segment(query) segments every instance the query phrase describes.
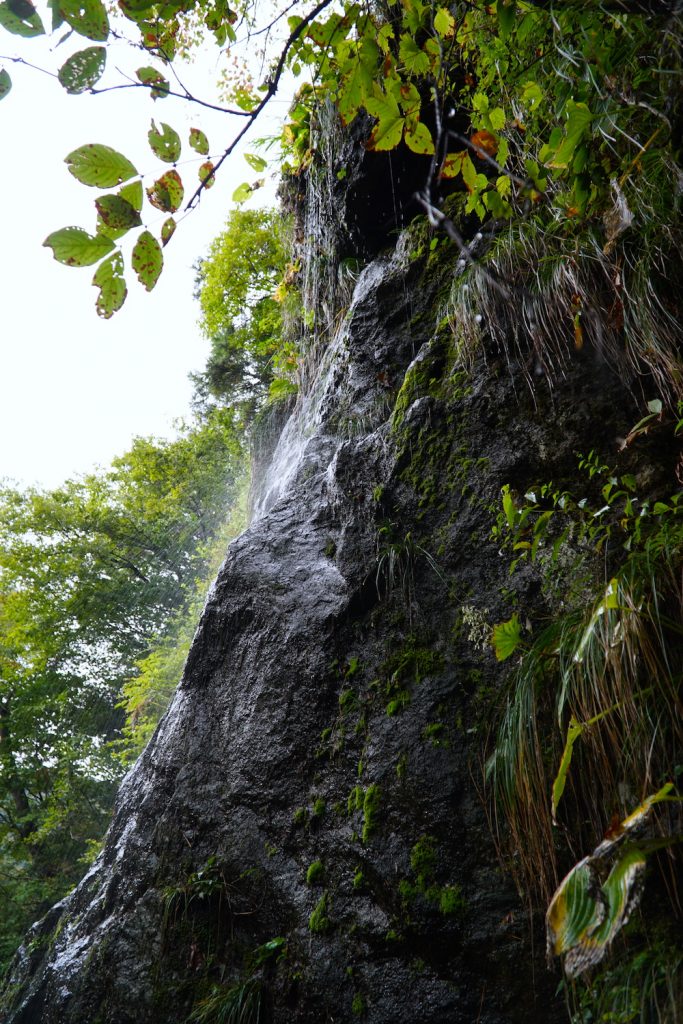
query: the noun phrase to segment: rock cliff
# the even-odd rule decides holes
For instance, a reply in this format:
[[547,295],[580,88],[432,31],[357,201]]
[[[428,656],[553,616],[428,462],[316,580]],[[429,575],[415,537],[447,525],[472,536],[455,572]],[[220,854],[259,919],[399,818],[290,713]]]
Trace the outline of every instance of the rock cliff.
[[425,226],[417,224],[346,278],[347,305],[338,296],[306,381],[255,491],[253,523],[231,547],[205,608],[177,694],[150,744],[124,782],[103,851],[77,889],[33,928],[15,962],[5,997],[9,1024],[178,1024],[188,1019],[299,1022],[516,1024],[565,1019],[557,972],[545,965],[542,930],[499,865],[482,765],[508,671],[489,646],[490,625],[508,618],[510,593],[531,609],[542,601],[537,576],[524,570],[510,577],[508,560],[490,538],[504,483],[523,492],[535,480],[568,480],[576,471],[576,451],[614,450],[638,417],[638,405],[624,373],[590,338],[580,351],[569,335],[560,365],[552,377],[529,351],[506,354],[491,342],[465,345],[451,297],[459,254],[445,240],[432,247]]

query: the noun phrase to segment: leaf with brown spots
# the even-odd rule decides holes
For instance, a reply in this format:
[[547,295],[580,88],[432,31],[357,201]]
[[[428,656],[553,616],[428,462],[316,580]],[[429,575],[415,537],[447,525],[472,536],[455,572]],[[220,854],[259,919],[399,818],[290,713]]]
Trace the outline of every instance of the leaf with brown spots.
[[163,212],[174,213],[180,208],[184,195],[184,189],[181,178],[176,170],[172,169],[162,175],[151,187],[146,190],[149,201],[155,207]]
[[153,289],[157,282],[163,268],[163,257],[161,248],[157,240],[148,231],[144,231],[139,237],[132,253],[132,265],[140,282],[149,292]]

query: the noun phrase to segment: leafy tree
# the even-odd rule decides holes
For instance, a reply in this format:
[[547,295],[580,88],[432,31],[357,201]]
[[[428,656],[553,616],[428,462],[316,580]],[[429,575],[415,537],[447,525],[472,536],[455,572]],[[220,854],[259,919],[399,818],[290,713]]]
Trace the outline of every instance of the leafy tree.
[[[164,264],[162,250],[174,232],[178,211],[192,208],[281,87],[287,71],[307,78],[284,134],[295,172],[311,160],[310,110],[326,96],[334,102],[345,125],[363,111],[373,119],[366,147],[379,152],[405,147],[425,160],[421,203],[431,219],[457,243],[466,262],[474,258],[457,225],[445,215],[438,197],[444,179],[467,192],[467,211],[482,220],[524,221],[531,211],[548,227],[558,224],[566,234],[624,209],[676,202],[673,163],[677,141],[680,58],[677,47],[678,9],[674,0],[557,0],[460,0],[451,4],[406,0],[371,5],[296,2],[264,13],[249,0],[230,6],[218,0],[190,0],[182,5],[122,0],[115,15],[100,0],[60,1],[50,5],[53,33],[67,27],[93,44],[73,53],[58,70],[59,81],[70,94],[116,88],[144,90],[156,103],[173,94],[196,106],[211,105],[185,88],[177,64],[203,36],[233,55],[255,50],[262,37],[270,41],[258,64],[238,61],[225,83],[223,108],[236,128],[216,147],[198,127],[184,140],[170,124],[152,122],[147,141],[162,166],[149,184],[129,159],[105,145],[85,145],[66,156],[70,171],[81,183],[99,190],[95,234],[71,226],[52,233],[46,241],[59,261],[76,267],[96,264],[97,312],[110,317],[126,300],[123,237],[137,229],[129,259],[133,270],[147,290],[153,289]],[[112,37],[129,34],[151,61],[112,86],[100,86]],[[43,18],[30,0],[7,0],[0,5],[0,26],[27,42],[45,33]],[[144,197],[165,218],[157,236],[142,223]],[[189,155],[198,163],[197,177],[183,181],[177,165]],[[613,215],[604,243],[610,245],[626,223]],[[12,83],[6,65],[0,73],[0,95],[6,95]],[[240,185],[233,198],[244,202],[258,183]],[[252,153],[246,159],[258,174],[265,168],[265,158]]]
[[30,920],[74,883],[80,871],[79,861],[104,832],[121,766],[111,742],[120,737],[124,713],[117,707],[124,684],[138,673],[138,664],[164,643],[188,605],[196,606],[198,582],[217,559],[214,541],[240,483],[243,453],[229,416],[215,411],[202,426],[185,430],[173,441],[136,440],[129,452],[114,461],[110,469],[70,481],[52,491],[1,489],[0,502],[0,888],[8,904],[0,931],[0,960],[8,955]]
[[271,391],[291,387],[297,354],[284,329],[282,303],[276,297],[285,269],[285,224],[278,212],[265,210],[257,211],[236,210],[231,213],[225,229],[212,243],[207,257],[199,263],[197,289],[201,309],[201,327],[211,342],[211,350],[205,371],[193,377],[199,404],[218,402],[232,408],[238,421],[246,425]]

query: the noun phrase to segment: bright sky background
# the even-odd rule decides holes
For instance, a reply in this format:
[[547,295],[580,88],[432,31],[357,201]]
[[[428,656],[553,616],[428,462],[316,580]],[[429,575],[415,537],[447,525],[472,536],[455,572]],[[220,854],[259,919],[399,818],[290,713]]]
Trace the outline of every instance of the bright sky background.
[[[235,120],[170,98],[153,102],[144,90],[126,90],[98,96],[68,96],[53,78],[1,60],[2,56],[20,55],[41,65],[59,66],[72,52],[92,44],[74,36],[53,55],[41,40],[19,40],[0,29],[0,67],[8,68],[14,88],[0,104],[0,366],[0,475],[21,484],[53,486],[69,476],[104,465],[127,448],[135,435],[171,436],[173,419],[188,415],[191,389],[187,373],[202,369],[209,346],[197,328],[198,307],[192,296],[194,275],[191,268],[225,224],[235,186],[258,177],[241,156],[233,155],[212,190],[203,193],[200,208],[185,218],[164,251],[165,268],[153,292],[147,294],[127,265],[128,296],[123,308],[106,322],[95,314],[96,289],[90,285],[95,267],[69,268],[57,263],[42,242],[51,231],[73,224],[94,233],[96,213],[93,200],[103,191],[82,185],[69,174],[63,157],[86,142],[104,143],[122,151],[140,171],[151,173],[143,182],[147,186],[169,165],[160,165],[146,143],[151,118],[169,123],[180,133],[184,148],[178,168],[185,182],[186,198],[192,193],[199,161],[186,143],[189,126],[201,127],[209,137],[212,156],[220,153],[235,131]],[[209,57],[195,69],[181,70],[190,90],[214,102],[208,84],[215,73],[215,58]],[[165,216],[144,203],[143,222],[157,235]],[[278,131],[276,119],[257,123],[252,134],[257,137]],[[108,56],[107,84],[123,80],[115,73],[116,54]],[[273,202],[274,183],[258,196]],[[288,104],[280,99],[274,111],[281,117]],[[152,63],[142,53],[131,67]]]

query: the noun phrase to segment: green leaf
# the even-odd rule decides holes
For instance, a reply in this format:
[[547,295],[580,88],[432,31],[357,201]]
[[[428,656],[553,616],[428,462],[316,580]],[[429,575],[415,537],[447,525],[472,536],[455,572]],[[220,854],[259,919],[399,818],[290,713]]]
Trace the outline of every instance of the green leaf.
[[552,817],[554,822],[556,818],[557,808],[564,791],[568,770],[570,766],[572,757],[574,744],[584,730],[585,726],[577,721],[573,716],[571,716],[567,732],[565,745],[557,775],[553,783],[552,792]]
[[567,168],[574,154],[576,148],[586,132],[592,120],[593,116],[585,103],[576,103],[571,99],[567,103],[567,122],[564,129],[564,135],[551,160],[546,162],[549,167],[560,169]]
[[162,122],[161,125],[161,131],[157,128],[155,123],[152,119],[150,131],[148,133],[148,138],[150,146],[157,157],[165,162],[174,163],[179,159],[181,152],[181,142],[178,133],[168,125]]
[[261,157],[248,153],[243,155],[246,161],[256,172],[260,172],[266,169],[267,165],[267,161]]
[[70,57],[59,70],[58,77],[61,84],[69,94],[80,94],[92,88],[103,74],[106,62],[106,48],[99,46],[93,46],[77,52]]
[[505,112],[500,106],[490,111],[488,120],[493,131],[499,131],[504,127],[506,119]]
[[[200,181],[206,189],[212,188],[215,183],[214,166],[212,162],[208,161],[199,166],[198,174]],[[250,186],[250,190],[253,191],[253,186]]]
[[133,208],[139,212],[142,210],[143,202],[143,187],[141,181],[136,181],[124,186],[119,190],[118,195],[129,203]]
[[611,578],[602,598],[595,608],[573,656],[573,662],[580,663],[583,659],[585,650],[595,633],[596,628],[604,616],[610,611],[618,609],[619,582],[617,578]]
[[117,252],[102,262],[97,269],[93,278],[92,284],[100,289],[96,304],[96,309],[99,316],[107,320],[122,307],[127,295],[127,286],[123,276],[124,266],[121,253]]
[[492,640],[497,660],[501,661],[505,660],[515,652],[521,643],[521,626],[516,612],[510,619],[503,623],[494,626]]
[[447,37],[453,33],[455,23],[453,15],[445,8],[441,7],[437,11],[434,17],[434,28],[440,37]]
[[32,4],[26,3],[19,13],[15,13],[9,3],[3,1],[0,5],[0,25],[11,33],[27,38],[38,36],[44,34],[44,27],[40,17]]
[[427,74],[430,69],[430,63],[429,58],[416,42],[414,38],[410,35],[405,34],[400,37],[399,52],[399,57],[408,73],[413,74],[418,76]]
[[190,128],[189,143],[192,149],[201,155],[208,155],[209,151],[209,143],[206,135],[200,130],[196,128]]
[[543,93],[537,82],[533,81],[528,81],[522,85],[521,97],[523,105],[530,110],[534,110],[542,101],[543,97]]
[[177,226],[175,220],[171,217],[169,217],[162,226],[161,231],[161,241],[163,248],[167,245],[175,232]]
[[168,80],[156,69],[150,66],[146,66],[141,68],[137,69],[136,74],[140,82],[144,85],[150,87],[151,96],[153,100],[160,98],[165,98],[169,95],[170,87]]
[[376,151],[384,151],[392,149],[398,145],[402,138],[405,119],[401,114],[397,102],[391,95],[382,93],[376,86],[374,96],[366,100],[366,108],[370,114],[378,119],[378,123],[374,128],[366,145],[368,149]]
[[109,35],[109,21],[106,9],[101,0],[59,0],[59,9],[64,19],[77,33],[95,41],[106,41]]
[[122,229],[127,230],[133,227],[139,226],[142,222],[140,214],[133,205],[120,195],[109,195],[98,198],[94,203],[103,222],[107,227],[116,230]]
[[650,413],[654,415],[659,415],[662,413],[663,405],[661,399],[654,399],[647,402],[647,407]]
[[514,26],[516,14],[516,5],[514,0],[498,0],[497,6],[498,26],[500,38],[504,40],[509,36]]
[[0,72],[0,100],[8,94],[12,87],[11,77],[5,69],[1,69]]
[[145,231],[139,236],[132,253],[132,265],[140,281],[148,292],[152,290],[157,282],[163,268],[163,257],[160,245],[150,232]]
[[126,181],[138,174],[137,170],[129,160],[117,151],[105,145],[88,144],[70,153],[65,159],[71,174],[81,183],[92,186],[108,188]]
[[349,70],[342,76],[337,95],[337,105],[343,124],[348,125],[354,118],[372,91],[373,77],[372,73],[364,61],[357,59],[352,59]]
[[430,155],[434,153],[435,149],[431,134],[426,125],[419,121],[415,126],[414,130],[410,131],[406,127],[405,136],[405,142],[409,149],[418,154],[425,155]]
[[82,229],[77,227],[66,227],[50,234],[43,243],[44,246],[52,248],[55,260],[66,265],[81,267],[91,265],[95,263],[114,249],[114,244],[110,239],[100,235],[92,236]]
[[249,183],[241,183],[234,191],[232,195],[232,200],[237,203],[241,203],[247,200],[251,195],[253,191]]
[[176,170],[172,169],[164,173],[151,187],[146,190],[149,201],[155,207],[163,212],[174,213],[180,208],[184,195],[184,189],[181,178]]

